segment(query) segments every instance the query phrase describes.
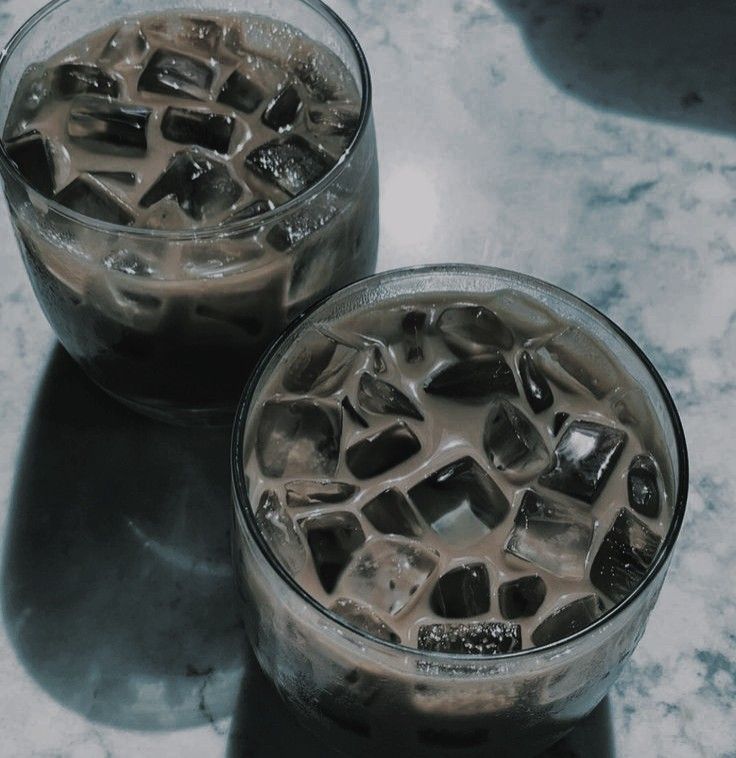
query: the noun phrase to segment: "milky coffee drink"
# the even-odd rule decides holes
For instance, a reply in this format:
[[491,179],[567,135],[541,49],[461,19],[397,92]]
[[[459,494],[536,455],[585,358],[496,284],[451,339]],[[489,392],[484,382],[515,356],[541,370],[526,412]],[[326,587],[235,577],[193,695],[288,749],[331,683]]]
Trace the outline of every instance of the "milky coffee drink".
[[[377,233],[377,181],[373,138],[358,142],[363,86],[334,52],[286,23],[255,15],[187,15],[184,11],[128,18],[84,37],[45,61],[31,65],[21,80],[4,128],[4,147],[30,185],[43,196],[93,221],[84,223],[50,209],[39,218],[33,203],[11,205],[26,260],[39,300],[68,350],[102,386],[134,405],[156,409],[230,409],[262,350],[296,314],[321,295],[374,270]],[[340,163],[338,177],[320,190],[316,186]]]
[[277,559],[309,595],[344,620],[378,638],[427,651],[492,655],[547,645],[582,630],[633,592],[650,568],[671,519],[672,485],[660,428],[641,390],[612,354],[590,334],[521,293],[502,291],[487,296],[447,293],[420,295],[366,306],[337,321],[313,326],[300,335],[254,400],[244,464],[255,521]]

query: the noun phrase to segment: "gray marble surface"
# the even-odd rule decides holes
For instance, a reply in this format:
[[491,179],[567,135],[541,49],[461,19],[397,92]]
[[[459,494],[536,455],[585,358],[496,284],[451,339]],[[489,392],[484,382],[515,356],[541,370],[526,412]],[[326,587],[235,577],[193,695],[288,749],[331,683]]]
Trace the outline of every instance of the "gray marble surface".
[[[379,267],[443,260],[474,261],[526,271],[569,289],[606,311],[639,342],[665,376],[681,412],[690,448],[692,470],[689,512],[664,591],[640,646],[604,705],[555,756],[736,757],[736,487],[733,434],[736,423],[736,92],[734,88],[736,8],[733,3],[636,0],[338,0],[334,4],[360,37],[372,66],[380,153],[382,230]],[[226,434],[185,434],[132,416],[92,388],[56,344],[32,295],[4,211],[0,220],[0,526],[3,536],[0,654],[0,754],[4,756],[279,756],[296,744],[301,756],[326,755],[320,746],[293,731],[243,647],[232,603],[226,537],[228,514]],[[35,0],[4,0],[0,6],[0,32],[5,39],[38,4]]]

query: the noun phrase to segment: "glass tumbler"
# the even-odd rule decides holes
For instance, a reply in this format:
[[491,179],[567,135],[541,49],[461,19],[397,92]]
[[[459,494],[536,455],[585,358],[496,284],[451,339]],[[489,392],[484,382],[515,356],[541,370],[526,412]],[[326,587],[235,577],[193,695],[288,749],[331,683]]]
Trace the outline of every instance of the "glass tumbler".
[[[687,491],[687,453],[681,425],[671,397],[651,362],[625,333],[594,308],[566,292],[530,277],[497,269],[464,265],[443,265],[385,272],[351,285],[321,302],[288,329],[262,360],[244,394],[236,416],[232,452],[234,507],[233,554],[246,632],[262,668],[304,725],[347,754],[506,756],[534,755],[559,739],[601,702],[639,641],[663,583],[683,518]],[[537,299],[565,319],[584,328],[611,351],[636,382],[640,391],[638,406],[632,399],[631,412],[654,414],[659,441],[649,440],[659,461],[672,505],[672,518],[658,554],[641,584],[623,601],[586,628],[558,642],[513,653],[492,656],[462,655],[423,651],[379,639],[355,627],[314,601],[284,569],[259,531],[249,500],[243,465],[261,392],[300,334],[316,323],[327,324],[368,305],[419,293],[446,292],[483,296],[501,290],[514,290]]]
[[[0,145],[0,170],[14,230],[36,295],[47,318],[65,348],[99,386],[132,408],[164,420],[186,423],[221,423],[230,421],[242,387],[264,349],[296,315],[325,294],[374,271],[378,236],[378,171],[371,103],[371,83],[365,56],[349,27],[319,0],[220,0],[212,10],[198,0],[121,0],[54,0],[31,17],[12,38],[0,59],[0,123],[4,123],[24,70],[87,34],[132,15],[177,11],[260,14],[290,24],[338,55],[354,78],[362,98],[357,132],[339,162],[315,185],[278,207],[257,217],[210,227],[172,231],[125,227],[81,215],[34,191]],[[104,262],[131,255],[152,266],[109,267]]]

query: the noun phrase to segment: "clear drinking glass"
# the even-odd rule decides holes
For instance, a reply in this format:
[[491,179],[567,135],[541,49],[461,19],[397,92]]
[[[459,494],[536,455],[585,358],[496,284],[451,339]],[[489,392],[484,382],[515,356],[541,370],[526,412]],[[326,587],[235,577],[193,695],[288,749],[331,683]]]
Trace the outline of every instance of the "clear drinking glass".
[[[562,290],[530,277],[493,268],[464,265],[444,265],[386,272],[351,285],[321,302],[287,330],[262,360],[242,398],[236,417],[232,453],[234,508],[233,553],[245,627],[260,664],[304,725],[350,755],[370,754],[507,756],[533,755],[558,740],[602,700],[640,639],[665,577],[684,514],[688,482],[686,446],[678,414],[663,381],[644,354],[625,333],[594,308]],[[646,577],[628,598],[585,629],[557,643],[513,653],[488,657],[427,652],[380,640],[356,628],[315,602],[280,565],[257,527],[248,497],[243,465],[252,404],[299,335],[312,324],[331,321],[375,302],[434,291],[487,294],[510,288],[535,297],[570,322],[581,325],[613,353],[638,384],[663,433],[656,452],[673,506],[672,519],[660,550]]]
[[[291,24],[338,55],[353,76],[362,96],[358,130],[341,160],[321,180],[290,201],[256,218],[196,230],[162,231],[120,226],[80,215],[35,191],[12,163],[4,147],[0,145],[0,169],[13,225],[36,296],[62,344],[97,384],[124,403],[147,414],[173,421],[229,422],[243,386],[262,352],[293,317],[323,295],[374,271],[378,236],[378,174],[369,71],[363,52],[348,26],[319,0],[218,0],[215,9],[196,0],[108,0],[94,4],[84,0],[54,0],[29,19],[9,42],[0,59],[0,123],[4,123],[19,81],[28,64],[39,62],[88,33],[129,16],[168,10],[259,14]],[[100,251],[123,255],[132,251],[141,259],[173,263],[151,276],[105,268]]]

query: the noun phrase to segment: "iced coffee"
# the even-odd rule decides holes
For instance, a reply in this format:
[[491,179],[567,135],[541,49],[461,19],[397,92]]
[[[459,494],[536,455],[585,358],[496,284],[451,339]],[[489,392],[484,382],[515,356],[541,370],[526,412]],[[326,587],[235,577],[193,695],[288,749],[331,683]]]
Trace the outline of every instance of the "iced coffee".
[[237,417],[233,456],[236,507],[235,556],[246,629],[262,666],[303,721],[352,755],[386,749],[413,755],[533,755],[559,737],[602,699],[639,639],[658,592],[683,513],[686,464],[677,415],[660,380],[632,343],[602,316],[569,295],[533,279],[492,269],[458,265],[389,272],[348,287],[331,297],[281,338],[244,398]]
[[105,389],[137,408],[163,416],[225,414],[233,408],[245,379],[269,341],[295,316],[318,297],[374,270],[377,238],[377,174],[367,75],[359,48],[351,62],[288,23],[259,15],[171,11],[123,19],[75,40],[45,60],[35,61],[23,72],[5,119],[6,189],[20,243],[38,298],[66,348]]
[[302,587],[323,606],[372,635],[423,650],[488,655],[513,652],[555,642],[585,628],[633,591],[652,563],[670,519],[670,502],[652,437],[657,431],[621,411],[635,387],[612,355],[583,330],[519,295],[470,298],[443,293],[383,303],[327,325],[317,324],[300,337],[254,408],[256,430],[246,467],[255,519],[270,547]]

